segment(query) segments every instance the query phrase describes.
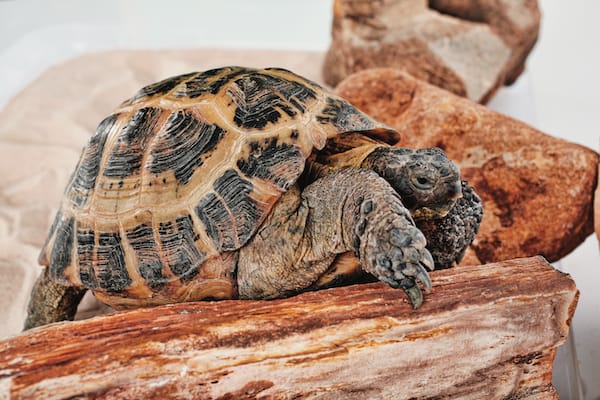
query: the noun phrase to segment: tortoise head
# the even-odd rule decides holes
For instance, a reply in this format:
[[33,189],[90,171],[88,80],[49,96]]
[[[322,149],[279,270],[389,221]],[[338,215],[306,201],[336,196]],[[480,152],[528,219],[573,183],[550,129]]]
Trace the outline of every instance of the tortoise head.
[[403,203],[410,211],[412,216],[417,219],[431,219],[444,217],[462,195],[460,172],[456,164],[449,160],[444,152],[438,148],[413,149],[397,148],[384,146],[375,150],[368,156],[363,165],[374,170],[388,181],[400,195]]

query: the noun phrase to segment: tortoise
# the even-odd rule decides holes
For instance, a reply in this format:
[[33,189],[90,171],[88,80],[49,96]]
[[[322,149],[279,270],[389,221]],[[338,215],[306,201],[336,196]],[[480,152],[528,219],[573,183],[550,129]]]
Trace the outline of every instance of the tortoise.
[[[85,291],[91,290],[100,301],[119,309],[201,300],[277,298],[371,276],[405,292],[415,309],[423,303],[419,280],[427,292],[432,287],[428,273],[435,263],[426,247],[426,238],[415,225],[415,219],[429,220],[444,217],[461,196],[463,187],[458,169],[439,148],[405,149],[390,146],[400,139],[398,132],[370,117],[317,84],[282,68],[256,69],[232,66],[175,76],[144,87],[101,122],[85,147],[65,191],[38,262],[45,267],[32,290],[25,329],[72,318]],[[472,227],[459,234],[457,257],[472,240],[476,229]],[[470,202],[457,218],[479,214],[476,203]]]

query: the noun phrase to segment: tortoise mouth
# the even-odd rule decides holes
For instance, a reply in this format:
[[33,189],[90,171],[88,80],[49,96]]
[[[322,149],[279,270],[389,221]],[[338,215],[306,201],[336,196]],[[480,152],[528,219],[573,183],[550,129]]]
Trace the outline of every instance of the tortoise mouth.
[[424,220],[439,219],[445,217],[453,207],[455,204],[457,199],[452,199],[451,201],[440,203],[431,204],[416,209],[411,213],[414,219]]

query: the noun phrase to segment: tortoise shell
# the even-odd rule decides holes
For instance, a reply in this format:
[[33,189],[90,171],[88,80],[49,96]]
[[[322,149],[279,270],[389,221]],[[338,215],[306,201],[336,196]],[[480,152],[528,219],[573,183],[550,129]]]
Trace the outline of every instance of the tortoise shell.
[[280,196],[298,180],[311,153],[324,147],[327,140],[346,132],[361,132],[387,142],[397,142],[398,134],[364,114],[344,100],[329,93],[320,86],[286,70],[273,68],[258,70],[240,67],[227,67],[172,77],[144,87],[101,122],[86,146],[64,193],[62,202],[39,260],[40,264],[49,266],[51,276],[60,283],[92,289],[106,303],[123,306],[135,304],[136,299],[153,299],[153,303],[231,297],[235,290],[234,278],[235,251],[245,245],[256,231]]

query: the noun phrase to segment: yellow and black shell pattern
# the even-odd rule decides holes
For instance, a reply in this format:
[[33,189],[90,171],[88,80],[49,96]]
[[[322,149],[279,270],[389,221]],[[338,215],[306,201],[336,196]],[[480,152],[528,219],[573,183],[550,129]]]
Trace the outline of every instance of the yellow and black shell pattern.
[[328,139],[345,132],[363,132],[389,140],[390,130],[318,85],[286,70],[273,68],[259,70],[240,67],[226,67],[172,77],[143,88],[102,121],[85,147],[67,188],[39,260],[42,265],[49,266],[50,275],[59,283],[92,289],[102,301],[121,307],[235,296],[234,253],[249,241],[280,196],[298,180],[312,151],[322,149]]

